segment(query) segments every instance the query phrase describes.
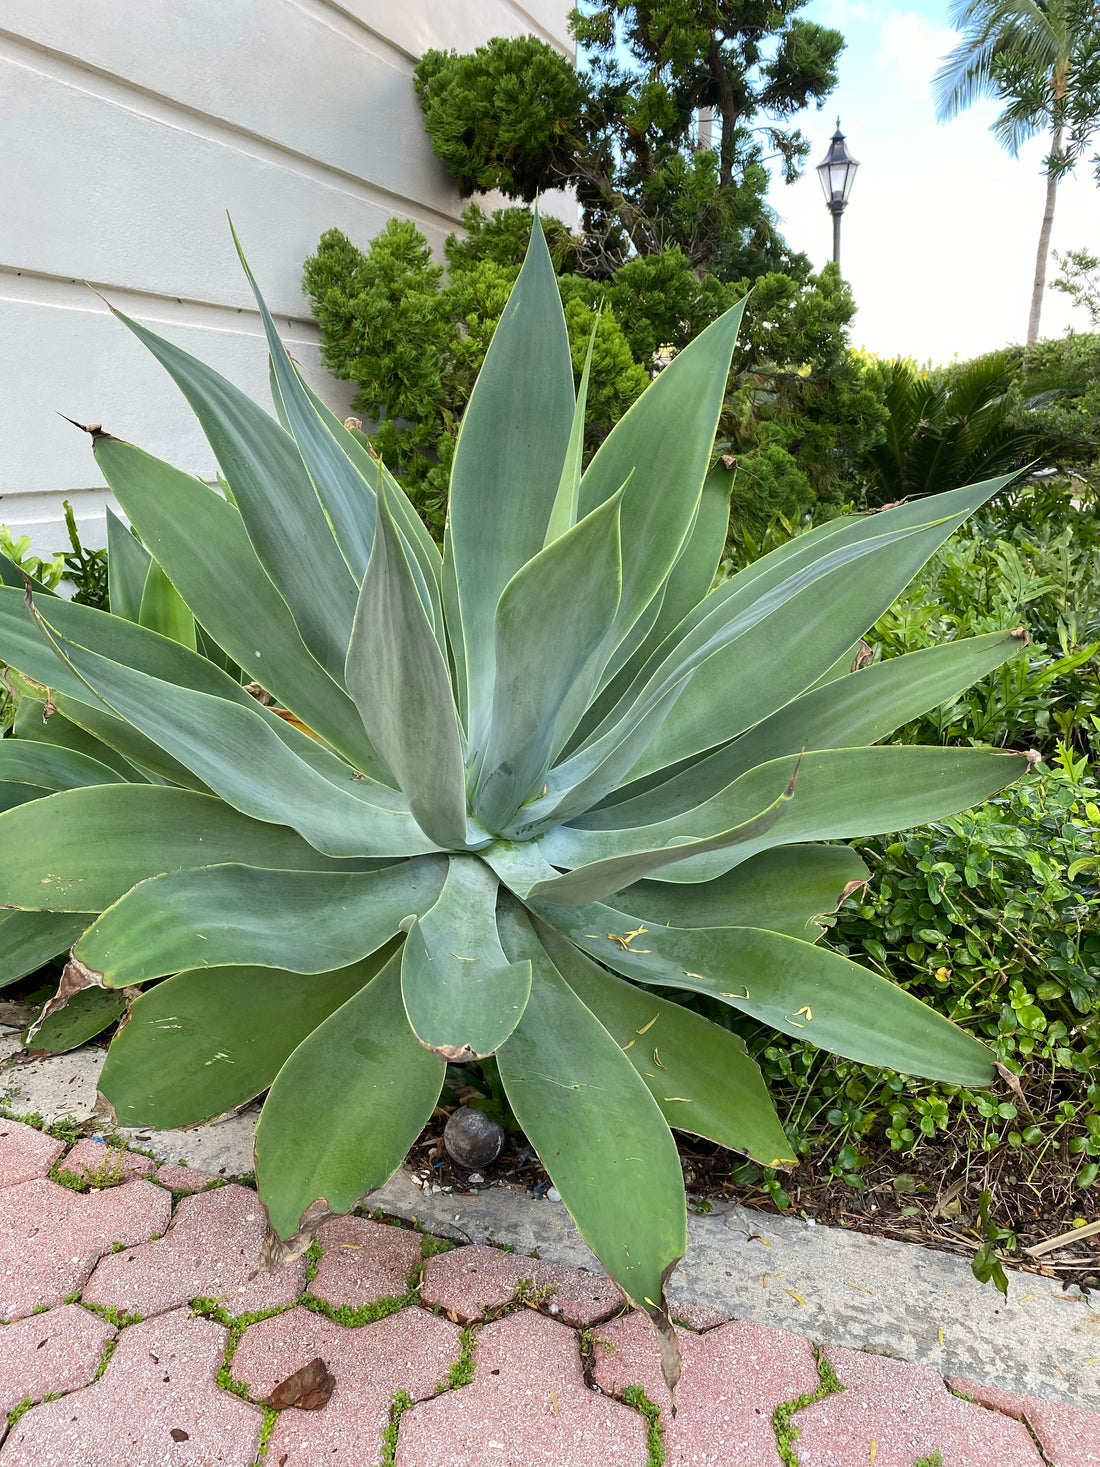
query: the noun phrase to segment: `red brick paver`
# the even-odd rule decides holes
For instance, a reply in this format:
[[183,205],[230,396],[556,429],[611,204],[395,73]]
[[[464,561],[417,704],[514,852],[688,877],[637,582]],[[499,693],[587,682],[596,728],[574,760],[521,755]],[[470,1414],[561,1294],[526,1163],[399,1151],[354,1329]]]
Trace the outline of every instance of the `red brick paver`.
[[431,1258],[426,1266],[420,1297],[428,1305],[436,1304],[464,1321],[483,1319],[487,1312],[500,1309],[515,1300],[520,1279],[528,1279],[536,1293],[549,1289],[540,1306],[571,1325],[585,1328],[623,1308],[624,1300],[620,1289],[604,1276],[499,1250],[485,1245],[471,1245]]
[[383,1432],[390,1420],[392,1396],[401,1389],[415,1401],[434,1396],[461,1350],[460,1327],[417,1308],[407,1308],[364,1327],[348,1328],[301,1307],[249,1326],[231,1363],[234,1380],[246,1383],[254,1399],[266,1396],[281,1382],[315,1358],[321,1357],[337,1381],[328,1404],[316,1412],[291,1407],[282,1412],[268,1447],[267,1462],[293,1467],[357,1467],[380,1460]]
[[24,1181],[46,1176],[54,1162],[64,1150],[64,1143],[36,1130],[30,1126],[9,1119],[0,1119],[0,1188],[7,1188]]
[[413,1407],[401,1418],[395,1467],[598,1467],[643,1467],[647,1460],[645,1421],[628,1407],[594,1394],[585,1385],[576,1335],[566,1327],[529,1310],[486,1325],[478,1335],[474,1383]]
[[[196,1297],[212,1297],[230,1314],[277,1309],[245,1330],[230,1370],[257,1400],[318,1356],[335,1376],[332,1398],[316,1413],[290,1407],[280,1413],[264,1461],[271,1467],[363,1467],[380,1461],[397,1391],[413,1400],[400,1419],[395,1467],[646,1467],[646,1421],[619,1398],[634,1384],[660,1407],[666,1467],[782,1467],[772,1422],[775,1408],[815,1392],[819,1380],[811,1343],[785,1331],[675,1300],[684,1365],[673,1419],[652,1329],[605,1276],[473,1244],[434,1256],[426,1263],[421,1302],[354,1329],[296,1303],[306,1279],[304,1258],[271,1277],[257,1267],[266,1218],[255,1192],[233,1183],[202,1192],[215,1179],[202,1170],[163,1165],[86,1138],[70,1149],[23,1124],[0,1119],[0,1437],[5,1414],[31,1400],[0,1446],[2,1467],[256,1467],[262,1418],[259,1410],[216,1383],[230,1334],[223,1326],[177,1306]],[[933,1371],[881,1356],[828,1347],[825,1353],[843,1388],[789,1417],[799,1467],[911,1467],[938,1452],[944,1467],[1100,1467],[1100,1413],[957,1379],[946,1384]],[[403,1295],[422,1254],[420,1235],[363,1218],[329,1220],[317,1235],[324,1252],[309,1290],[330,1306],[355,1308]],[[458,1319],[474,1322],[474,1381],[452,1390],[449,1377],[463,1345]],[[94,1303],[152,1317],[118,1330],[90,1310]],[[58,1185],[46,1175],[56,1161],[92,1185],[85,1194]],[[578,1328],[594,1332],[591,1376],[585,1380]],[[83,1290],[85,1306],[60,1301]]]
[[78,1142],[61,1162],[61,1169],[72,1173],[93,1185],[104,1186],[114,1185],[125,1178],[147,1176],[155,1171],[156,1163],[148,1157],[111,1146],[96,1138],[85,1138]]
[[[101,1259],[83,1296],[89,1301],[147,1315],[170,1309],[197,1297],[215,1298],[231,1315],[294,1303],[304,1285],[306,1264],[301,1258],[272,1275],[258,1269],[258,1258],[266,1227],[263,1208],[253,1190],[232,1184],[180,1200],[171,1227],[163,1238]],[[159,1195],[168,1200],[170,1194],[157,1187]]]
[[84,1389],[31,1409],[16,1423],[0,1452],[2,1467],[197,1467],[250,1467],[259,1449],[262,1415],[257,1409],[216,1386],[215,1377],[223,1359],[228,1333],[222,1325],[178,1311],[124,1329],[102,1380]]
[[99,1257],[119,1241],[128,1246],[163,1233],[171,1214],[171,1195],[163,1189],[139,1179],[100,1192],[85,1194],[72,1191],[43,1178],[0,1190],[0,1317],[9,1319],[29,1314],[38,1306],[60,1304],[64,1297],[83,1288]]
[[63,1393],[87,1384],[94,1378],[107,1342],[115,1337],[115,1326],[75,1304],[61,1307],[0,1327],[0,1418],[25,1400],[38,1401],[47,1395]]
[[779,1404],[818,1390],[819,1376],[810,1342],[766,1325],[743,1321],[728,1323],[699,1336],[678,1330],[684,1371],[677,1392],[677,1416],[672,1419],[668,1392],[662,1380],[652,1326],[646,1316],[636,1313],[598,1329],[594,1346],[596,1382],[606,1391],[619,1396],[628,1386],[642,1384],[648,1398],[662,1408],[667,1467],[777,1467],[779,1462],[771,1416]]
[[971,1397],[983,1405],[1026,1423],[1035,1434],[1051,1467],[1100,1467],[1100,1416],[1085,1409],[982,1385],[964,1378],[952,1378],[948,1383],[951,1389]]
[[792,1421],[798,1428],[797,1451],[801,1467],[866,1467],[871,1459],[877,1467],[913,1467],[915,1460],[940,1452],[945,1467],[1040,1467],[1041,1460],[1023,1424],[950,1395],[942,1379],[929,1369],[890,1358],[831,1347],[826,1355],[845,1389],[795,1414]]
[[164,1164],[155,1171],[155,1179],[163,1185],[178,1192],[191,1193],[201,1191],[212,1182],[219,1180],[215,1175],[199,1169],[175,1164]]
[[354,1307],[405,1294],[409,1275],[418,1267],[421,1257],[420,1236],[400,1228],[360,1218],[347,1217],[330,1220],[319,1229],[317,1239],[323,1250],[323,1256],[309,1290],[314,1295],[335,1305],[347,1304]]

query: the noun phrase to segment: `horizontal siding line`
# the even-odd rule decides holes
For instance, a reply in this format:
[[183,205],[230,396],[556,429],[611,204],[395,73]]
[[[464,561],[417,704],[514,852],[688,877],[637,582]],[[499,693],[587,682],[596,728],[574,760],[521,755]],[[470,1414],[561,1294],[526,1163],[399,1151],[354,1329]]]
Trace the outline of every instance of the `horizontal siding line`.
[[507,0],[510,8],[517,12],[529,26],[571,62],[575,62],[575,46],[571,47],[568,42],[564,42],[545,27],[517,0]]
[[[288,0],[302,10],[318,8],[331,10],[349,22],[356,28],[388,47],[396,54],[413,63],[419,61],[419,56],[376,29],[335,0]],[[534,33],[571,61],[575,59],[568,43],[563,41],[514,0],[503,0],[504,4],[519,15]],[[436,0],[436,3],[448,3],[448,0]]]
[[[239,153],[285,169],[326,187],[390,209],[396,203],[399,211],[424,228],[461,228],[460,214],[451,214],[421,200],[414,199],[332,164],[324,162],[240,125],[217,117],[6,30],[0,29],[0,57],[22,68],[49,77],[66,86],[160,124],[228,147]],[[5,41],[12,50],[29,52],[34,59],[21,59],[2,48]],[[97,88],[88,84],[93,78],[101,84]]]
[[[411,76],[413,66],[419,58],[390,37],[366,23],[335,0],[284,0],[288,5],[310,19],[343,36],[380,59],[389,61]],[[333,15],[347,24],[339,25],[333,23]],[[389,55],[383,56],[376,48],[379,44]],[[372,44],[366,44],[366,37]]]
[[[238,307],[213,301],[136,291],[112,282],[87,281],[35,271],[0,263],[0,300],[107,315],[106,306],[91,293],[96,290],[126,314],[173,325],[262,337],[263,330],[258,311],[253,307]],[[283,313],[274,313],[280,334],[299,345],[316,346],[319,340],[319,331],[311,317],[290,317]]]

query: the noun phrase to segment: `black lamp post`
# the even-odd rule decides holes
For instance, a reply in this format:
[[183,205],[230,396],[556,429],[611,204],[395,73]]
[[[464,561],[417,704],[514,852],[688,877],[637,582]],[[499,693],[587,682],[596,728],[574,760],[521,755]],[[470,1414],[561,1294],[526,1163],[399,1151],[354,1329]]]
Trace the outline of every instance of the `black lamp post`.
[[837,129],[832,138],[827,154],[816,170],[820,179],[828,207],[833,219],[833,261],[839,263],[840,253],[840,218],[846,206],[856,172],[859,166],[858,161],[848,153],[838,117]]

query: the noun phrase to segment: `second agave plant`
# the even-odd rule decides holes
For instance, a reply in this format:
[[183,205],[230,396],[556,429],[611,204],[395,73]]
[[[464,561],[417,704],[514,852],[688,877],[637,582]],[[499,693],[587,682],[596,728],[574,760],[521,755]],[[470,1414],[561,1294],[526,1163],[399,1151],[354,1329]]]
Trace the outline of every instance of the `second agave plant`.
[[400,487],[302,382],[256,292],[270,350],[275,419],[202,363],[123,316],[188,397],[221,467],[222,492],[95,428],[94,456],[138,536],[111,561],[120,586],[135,555],[145,584],[130,616],[104,613],[10,585],[0,589],[0,652],[24,714],[0,752],[0,828],[0,962],[15,918],[75,942],[58,1003],[108,989],[126,1009],[100,1082],[121,1123],[168,1127],[206,1121],[267,1091],[256,1139],[256,1173],[276,1262],[393,1174],[438,1102],[448,1061],[494,1056],[510,1104],[587,1241],[612,1277],[659,1328],[670,1381],[678,1371],[664,1290],[685,1248],[685,1199],[673,1128],[703,1136],[773,1167],[792,1161],[783,1129],[742,1039],[676,1001],[690,991],[850,1059],[969,1086],[991,1081],[991,1057],[979,1043],[884,978],[816,944],[820,917],[867,873],[843,840],[938,819],[991,796],[1028,767],[1015,752],[884,745],[894,728],[956,694],[1022,648],[1019,630],[957,642],[852,670],[860,639],[926,560],[1004,481],[957,489],[873,515],[833,519],[711,589],[725,537],[726,499],[707,468],[742,307],[717,320],[661,373],[581,472],[587,368],[576,393],[562,308],[539,227],[461,424],[442,557]]

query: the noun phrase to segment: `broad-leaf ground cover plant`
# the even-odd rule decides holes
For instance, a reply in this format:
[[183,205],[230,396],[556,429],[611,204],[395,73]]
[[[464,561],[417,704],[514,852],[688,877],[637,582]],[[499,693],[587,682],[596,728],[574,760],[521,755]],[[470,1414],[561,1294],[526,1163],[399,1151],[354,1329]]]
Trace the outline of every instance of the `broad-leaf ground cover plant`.
[[183,390],[218,456],[224,493],[95,428],[94,455],[144,546],[128,599],[143,585],[136,621],[10,586],[0,589],[0,655],[32,712],[0,746],[0,780],[23,789],[0,819],[0,900],[14,918],[68,924],[72,953],[59,998],[107,988],[128,1003],[100,1082],[121,1123],[168,1127],[205,1121],[265,1091],[255,1161],[275,1262],[392,1175],[436,1105],[449,1061],[494,1055],[509,1102],[590,1246],[662,1335],[670,1380],[678,1370],[664,1287],[685,1246],[685,1198],[673,1127],[782,1167],[792,1155],[759,1073],[738,1036],[676,1003],[688,990],[707,995],[781,1031],[855,1060],[972,1086],[991,1080],[991,1057],[979,1043],[884,978],[815,944],[822,914],[867,873],[841,839],[916,825],[979,802],[1020,776],[1028,756],[991,750],[874,746],[900,724],[951,696],[1022,648],[1021,632],[997,632],[851,670],[860,639],[942,541],[1003,481],[824,524],[710,589],[725,537],[725,501],[705,479],[742,305],[712,323],[647,389],[580,473],[586,379],[576,394],[562,309],[543,235],[538,229],[462,422],[442,557],[396,482],[301,382],[257,293],[270,349],[277,422],[206,366],[123,316]]

